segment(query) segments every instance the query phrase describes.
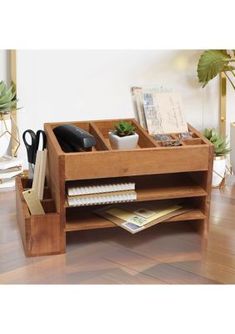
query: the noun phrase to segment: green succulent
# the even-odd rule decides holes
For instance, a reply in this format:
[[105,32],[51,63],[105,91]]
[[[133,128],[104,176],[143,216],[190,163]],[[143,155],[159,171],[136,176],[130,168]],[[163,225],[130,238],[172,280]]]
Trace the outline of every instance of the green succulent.
[[115,125],[115,134],[121,137],[132,135],[135,133],[135,128],[131,123],[124,121],[120,121],[119,123]]
[[215,129],[210,129],[208,128],[204,130],[204,135],[214,146],[214,152],[216,156],[223,156],[229,153],[230,151],[229,145],[225,138],[221,137],[216,131]]
[[198,63],[197,70],[199,82],[203,84],[203,87],[205,87],[209,81],[216,77],[219,74],[223,72],[225,74],[233,88],[235,90],[235,85],[231,78],[228,76],[227,72],[230,72],[234,79],[235,76],[233,63],[235,62],[234,51],[233,49],[229,54],[226,50],[206,50],[201,55]]
[[8,88],[4,81],[1,81],[0,84],[0,113],[2,114],[7,113],[11,111],[16,108],[17,100],[16,96],[16,92],[15,85],[13,84]]

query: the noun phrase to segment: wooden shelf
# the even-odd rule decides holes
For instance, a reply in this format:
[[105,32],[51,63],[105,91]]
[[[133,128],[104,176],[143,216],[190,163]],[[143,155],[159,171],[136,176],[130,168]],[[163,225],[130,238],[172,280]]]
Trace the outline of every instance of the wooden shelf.
[[[148,201],[152,201],[168,199],[190,198],[193,197],[202,197],[207,196],[207,192],[200,187],[200,186],[193,185],[185,186],[174,186],[158,188],[152,187],[145,187],[147,188],[137,190],[137,202]],[[65,203],[65,208],[70,208],[67,201]]]
[[202,188],[201,187],[194,184],[189,184],[191,185],[186,185],[178,186],[174,185],[163,187],[148,186],[144,188],[137,190],[137,201],[146,201],[157,200],[183,198],[185,198],[207,196],[207,192]]
[[207,192],[190,177],[188,173],[174,173],[170,174],[164,174],[141,177],[132,178],[132,181],[136,183],[137,201],[148,201],[157,200],[172,199],[183,198],[198,197],[207,196]]
[[[102,217],[100,217],[95,214],[91,212],[89,213],[85,212],[81,214],[79,214],[79,218],[74,218],[70,220],[67,221],[65,230],[67,232],[85,230],[101,228],[111,228],[116,227],[118,226]],[[174,217],[173,217],[166,221],[164,222],[173,222],[188,221],[205,219],[205,215],[198,209],[195,209],[191,211]]]
[[[140,176],[136,177],[122,178],[111,178],[100,180],[87,181],[77,182],[70,182],[70,186],[74,187],[79,186],[116,183],[123,182],[134,182],[136,185],[137,198],[137,202],[144,201],[152,201],[168,199],[188,198],[197,197],[203,197],[207,196],[207,192],[200,186],[195,183],[192,178],[187,175],[187,173],[180,173],[176,174],[175,173],[169,174],[154,175],[142,177]],[[69,208],[69,206],[66,200],[65,204],[65,208]]]

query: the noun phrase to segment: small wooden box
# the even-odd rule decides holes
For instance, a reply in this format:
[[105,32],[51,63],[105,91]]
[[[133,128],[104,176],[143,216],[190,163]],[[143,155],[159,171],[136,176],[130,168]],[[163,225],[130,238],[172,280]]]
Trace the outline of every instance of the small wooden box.
[[21,178],[19,175],[16,179],[16,197],[17,219],[23,243],[26,256],[37,256],[55,254],[63,252],[64,248],[61,244],[60,238],[61,234],[60,225],[60,216],[55,210],[55,206],[54,202],[50,197],[50,193],[46,187],[44,194],[44,198],[42,202],[45,211],[45,215],[31,215],[29,211],[26,203],[23,197],[22,192],[26,189],[31,187],[30,181],[26,178]]

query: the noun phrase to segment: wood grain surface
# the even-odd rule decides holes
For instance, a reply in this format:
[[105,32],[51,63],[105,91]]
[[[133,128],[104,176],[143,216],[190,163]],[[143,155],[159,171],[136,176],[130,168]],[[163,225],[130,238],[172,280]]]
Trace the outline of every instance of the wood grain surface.
[[16,219],[15,193],[11,191],[0,191],[0,283],[5,284],[129,284],[224,284],[235,284],[235,226],[234,222],[235,210],[235,178],[230,178],[223,190],[214,189],[212,193],[211,212],[208,237],[207,242],[203,242],[200,236],[194,228],[194,223],[168,223],[151,228],[136,235],[132,235],[121,229],[104,229],[85,231],[80,231],[67,234],[67,254],[29,258],[25,257],[20,234]]

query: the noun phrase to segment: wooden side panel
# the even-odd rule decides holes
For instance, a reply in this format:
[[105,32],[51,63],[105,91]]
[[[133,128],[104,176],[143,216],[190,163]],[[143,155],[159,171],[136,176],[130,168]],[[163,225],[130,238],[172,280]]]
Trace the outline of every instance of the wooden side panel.
[[60,237],[60,218],[59,214],[47,214],[43,216],[32,216],[30,220],[30,236],[28,240],[28,253],[31,256],[47,255],[52,254],[57,254],[63,252],[63,249],[61,252]]
[[27,230],[30,225],[29,223],[30,217],[28,209],[26,204],[23,200],[23,198],[22,194],[23,188],[20,177],[16,177],[16,203],[17,217],[17,221],[23,244],[26,253],[27,251],[27,243],[26,238]]
[[58,223],[60,226],[60,238],[61,252],[65,251],[66,246],[65,225],[65,210],[64,206],[65,200],[65,184],[64,179],[65,181],[64,172],[64,155],[58,143],[51,127],[47,124],[44,125],[45,132],[47,136],[48,161],[47,180],[49,186],[51,190],[52,198],[54,199],[57,213],[60,215],[60,219]]
[[210,204],[211,196],[212,178],[213,168],[213,158],[214,154],[213,145],[210,144],[208,148],[208,168],[205,172],[195,173],[191,174],[191,177],[206,191],[207,195],[206,197],[201,197],[203,198],[198,199],[200,210],[204,213],[205,217],[206,218],[198,222],[198,226],[200,234],[206,239],[208,234],[209,228]]
[[163,148],[139,150],[123,151],[92,152],[65,154],[65,179],[68,180],[100,178],[137,175],[144,175],[193,171],[207,170],[209,154],[207,145],[193,147],[195,148],[187,147]]
[[209,148],[209,156],[208,165],[209,163],[207,174],[205,178],[205,182],[207,194],[208,194],[206,198],[204,212],[206,216],[205,222],[204,223],[204,227],[202,231],[201,231],[203,236],[206,237],[207,237],[209,229],[209,223],[210,211],[211,193],[212,183],[213,165],[214,151],[214,147],[211,145]]
[[62,209],[61,204],[63,200],[64,192],[64,182],[62,182],[64,175],[64,157],[60,148],[60,147],[53,134],[51,128],[45,125],[45,130],[47,137],[48,160],[47,181],[50,188],[52,196],[55,201],[56,206],[56,210],[60,213]]

